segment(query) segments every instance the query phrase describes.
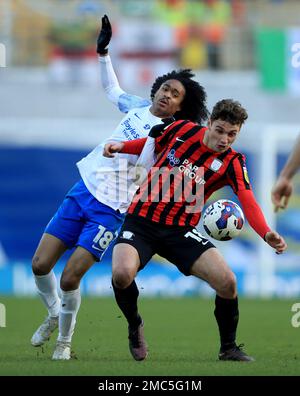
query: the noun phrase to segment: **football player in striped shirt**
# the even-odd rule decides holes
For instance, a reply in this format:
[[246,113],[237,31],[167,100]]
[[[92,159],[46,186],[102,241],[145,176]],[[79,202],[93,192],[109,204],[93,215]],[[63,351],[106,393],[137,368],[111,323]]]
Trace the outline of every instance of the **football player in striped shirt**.
[[[241,203],[248,222],[257,233],[278,253],[284,252],[287,246],[284,240],[277,232],[270,229],[259,206],[254,197],[248,176],[244,155],[230,148],[239,135],[242,126],[247,117],[247,113],[240,103],[227,98],[214,105],[207,129],[192,122],[183,120],[174,122],[161,134],[163,129],[160,125],[153,127],[147,140],[153,140],[159,159],[151,170],[133,199],[113,251],[113,285],[116,301],[129,323],[129,348],[135,360],[144,360],[148,354],[143,332],[143,321],[138,312],[137,303],[139,292],[134,279],[138,271],[144,268],[152,256],[156,253],[169,260],[186,276],[193,275],[207,282],[216,291],[215,308],[215,315],[219,329],[221,344],[219,354],[219,360],[253,361],[236,343],[236,333],[239,317],[236,278],[220,253],[210,241],[199,233],[196,227],[200,219],[203,206],[207,199],[217,190],[227,185],[231,187]],[[112,156],[116,152],[139,153],[147,139],[142,139],[130,142],[106,144],[104,155]]]
[[[124,219],[124,215],[138,186],[135,183],[135,167],[139,165],[149,167],[155,162],[152,148],[146,144],[141,155],[120,154],[117,158],[109,159],[102,155],[104,143],[100,143],[97,147],[77,164],[81,179],[68,193],[58,210],[48,224],[33,258],[32,268],[38,292],[48,312],[48,316],[32,337],[31,342],[33,346],[43,345],[59,325],[59,332],[53,358],[55,360],[69,360],[71,356],[71,342],[81,301],[79,285],[82,277],[96,261],[100,261],[108,247],[116,237]],[[108,97],[121,111],[126,114],[107,141],[117,141],[130,140],[147,136],[152,126],[162,122],[166,117],[185,118],[198,122],[204,121],[207,117],[206,94],[203,88],[192,79],[193,75],[190,70],[173,71],[156,79],[151,90],[151,100],[128,94],[121,89],[113,69],[107,49],[111,38],[111,25],[106,15],[102,19],[102,28],[98,38],[97,49],[99,56],[102,85]],[[66,250],[75,247],[75,249],[64,269],[60,282],[62,300],[58,298],[56,279],[52,269]]]

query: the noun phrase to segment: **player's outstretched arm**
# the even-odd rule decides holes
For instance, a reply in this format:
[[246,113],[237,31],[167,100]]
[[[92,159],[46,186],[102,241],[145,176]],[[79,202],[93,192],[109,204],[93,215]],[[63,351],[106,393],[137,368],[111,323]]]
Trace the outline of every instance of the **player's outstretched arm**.
[[108,53],[108,48],[112,35],[112,30],[110,22],[106,14],[102,18],[102,26],[97,41],[97,52],[99,56],[100,69],[100,73],[102,86],[109,100],[117,106],[121,112],[126,113],[131,109],[137,107],[143,107],[151,104],[150,100],[141,98],[141,97],[127,93],[120,87],[118,79],[112,65],[111,59]]
[[[110,158],[114,157],[114,154],[122,152],[122,153],[139,155],[142,153],[146,143],[150,139],[155,142],[159,138],[163,137],[162,133],[174,122],[173,118],[168,119],[164,119],[162,124],[155,125],[151,129],[148,138],[141,138],[128,141],[120,142],[109,142],[105,144],[103,152],[103,156]],[[162,150],[162,146],[156,146],[157,152],[159,152]],[[139,165],[143,165],[141,162]]]
[[292,178],[299,169],[300,167],[300,134],[293,150],[289,157],[276,182],[272,190],[271,194],[271,198],[274,205],[274,209],[276,213],[280,209],[284,209],[288,206],[289,200],[292,194],[293,190]]
[[114,154],[117,153],[132,154],[137,155],[141,154],[141,153],[146,142],[147,138],[138,138],[140,139],[129,140],[131,141],[117,142],[112,142],[112,141],[105,144],[103,152],[103,156],[111,158],[112,157],[114,157]]
[[100,69],[100,73],[102,86],[109,100],[119,107],[119,99],[125,92],[120,86],[117,77],[113,68],[112,63],[110,57],[108,53],[108,46],[110,42],[112,35],[112,30],[110,22],[106,14],[102,18],[102,24],[100,32],[97,41],[97,45],[96,50],[99,56]]
[[280,236],[276,231],[270,230],[272,231],[267,232],[264,239],[270,246],[276,250],[276,253],[280,254],[284,252],[287,248],[287,244],[282,236]]

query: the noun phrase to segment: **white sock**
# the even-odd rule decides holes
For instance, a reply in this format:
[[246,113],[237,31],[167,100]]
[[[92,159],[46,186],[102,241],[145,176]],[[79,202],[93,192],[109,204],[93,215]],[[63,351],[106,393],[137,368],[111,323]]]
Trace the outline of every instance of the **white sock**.
[[65,342],[71,342],[75,327],[77,314],[80,306],[81,301],[80,288],[72,291],[61,291],[62,295],[61,304],[61,308],[59,314],[59,334],[57,340]]
[[60,301],[57,290],[57,283],[55,275],[52,270],[46,275],[34,275],[35,281],[38,291],[38,293],[47,309],[50,316],[58,316],[60,307]]

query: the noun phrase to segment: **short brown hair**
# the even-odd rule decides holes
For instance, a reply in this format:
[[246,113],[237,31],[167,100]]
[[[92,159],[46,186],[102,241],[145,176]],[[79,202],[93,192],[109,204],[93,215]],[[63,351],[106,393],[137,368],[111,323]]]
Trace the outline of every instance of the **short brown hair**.
[[248,117],[247,111],[243,108],[239,102],[232,99],[223,99],[215,104],[212,111],[210,118],[212,122],[219,119],[226,121],[233,125],[241,125],[245,122]]

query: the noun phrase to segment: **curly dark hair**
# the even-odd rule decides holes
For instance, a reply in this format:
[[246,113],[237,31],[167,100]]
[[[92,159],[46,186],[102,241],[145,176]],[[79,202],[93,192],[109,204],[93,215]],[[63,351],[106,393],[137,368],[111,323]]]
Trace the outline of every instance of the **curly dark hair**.
[[216,121],[214,120],[220,119],[228,122],[233,125],[241,125],[247,120],[248,116],[247,112],[238,101],[234,101],[233,99],[223,99],[215,104],[212,111],[211,116],[211,121]]
[[157,78],[153,84],[151,90],[151,99],[153,99],[160,86],[167,81],[172,79],[177,80],[182,83],[185,89],[185,95],[183,101],[181,105],[181,110],[175,113],[174,116],[175,120],[186,119],[200,124],[202,124],[207,120],[209,113],[206,106],[206,93],[203,87],[196,81],[191,78],[195,76],[190,69],[181,69],[177,71],[175,70],[168,73]]

